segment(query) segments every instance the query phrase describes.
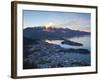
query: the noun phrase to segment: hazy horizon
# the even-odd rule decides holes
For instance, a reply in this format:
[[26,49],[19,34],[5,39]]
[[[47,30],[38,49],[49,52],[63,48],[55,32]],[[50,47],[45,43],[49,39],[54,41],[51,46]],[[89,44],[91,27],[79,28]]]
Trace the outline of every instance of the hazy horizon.
[[27,10],[23,10],[23,28],[31,27],[40,26],[50,27],[51,26],[57,28],[61,28],[59,27],[64,28],[69,28],[75,30],[87,31],[90,32],[91,28],[90,30],[91,24],[91,14],[89,13],[81,13],[67,12],[62,12],[48,11],[41,11]]

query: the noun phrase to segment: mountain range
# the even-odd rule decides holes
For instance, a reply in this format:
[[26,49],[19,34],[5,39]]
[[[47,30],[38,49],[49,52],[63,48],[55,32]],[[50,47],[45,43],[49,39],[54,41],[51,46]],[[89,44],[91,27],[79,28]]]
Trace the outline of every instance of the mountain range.
[[36,27],[28,27],[23,30],[23,36],[26,38],[31,39],[35,40],[33,39],[38,40],[44,39],[47,40],[45,39],[53,40],[57,39],[55,40],[59,39],[62,40],[60,39],[65,39],[73,37],[80,37],[86,35],[90,35],[90,32],[87,32],[78,30],[74,30],[67,28],[53,28],[51,27],[47,29],[43,26],[40,26]]

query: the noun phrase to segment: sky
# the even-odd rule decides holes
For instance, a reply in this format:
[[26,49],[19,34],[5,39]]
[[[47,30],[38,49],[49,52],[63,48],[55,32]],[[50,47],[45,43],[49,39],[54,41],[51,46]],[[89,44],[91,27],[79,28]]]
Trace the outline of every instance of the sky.
[[42,26],[48,26],[46,27],[51,26],[58,28],[60,27],[65,28],[69,28],[75,30],[79,30],[86,31],[90,32],[91,24],[91,14],[89,13],[82,13],[68,12],[63,12],[49,11],[41,11],[27,10],[23,10],[23,28],[31,27]]

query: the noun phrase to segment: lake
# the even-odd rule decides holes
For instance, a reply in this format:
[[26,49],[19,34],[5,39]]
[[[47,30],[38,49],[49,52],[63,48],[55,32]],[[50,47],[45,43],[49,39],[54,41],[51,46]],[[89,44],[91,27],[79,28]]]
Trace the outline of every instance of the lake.
[[64,48],[73,48],[77,49],[78,48],[82,48],[90,50],[91,49],[90,46],[91,41],[90,43],[91,39],[90,41],[90,36],[85,36],[81,37],[76,37],[68,39],[68,40],[76,42],[81,43],[84,45],[82,46],[74,46],[65,44],[61,44],[61,42],[65,41],[63,40],[47,40],[45,41],[51,44],[55,44],[60,46]]

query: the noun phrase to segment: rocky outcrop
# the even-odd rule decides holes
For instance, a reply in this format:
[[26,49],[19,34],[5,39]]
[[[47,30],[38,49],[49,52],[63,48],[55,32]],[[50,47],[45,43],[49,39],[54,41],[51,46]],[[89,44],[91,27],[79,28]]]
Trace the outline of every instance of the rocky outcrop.
[[64,40],[62,43],[62,44],[66,44],[74,46],[83,46],[83,44],[76,42],[68,40]]
[[[38,41],[37,45],[35,42],[35,44],[27,45],[23,46],[28,48],[25,49],[24,47],[25,50],[23,51],[27,53],[23,54],[24,58],[23,63],[24,66],[23,69],[27,69],[42,68],[51,68],[62,67],[66,67],[81,66],[85,66],[90,65],[89,62],[85,61],[80,59],[82,53],[82,56],[87,55],[86,53],[90,53],[88,50],[84,49],[65,49],[59,46],[54,44],[50,44],[42,40],[43,41]],[[80,54],[80,57],[77,57],[77,55],[79,56]]]

